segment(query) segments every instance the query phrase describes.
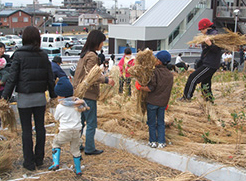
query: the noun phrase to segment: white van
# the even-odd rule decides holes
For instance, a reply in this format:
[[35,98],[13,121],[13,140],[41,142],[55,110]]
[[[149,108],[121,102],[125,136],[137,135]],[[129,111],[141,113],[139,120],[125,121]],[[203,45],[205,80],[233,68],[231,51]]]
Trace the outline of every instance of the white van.
[[60,34],[42,34],[41,37],[41,47],[64,47],[64,45],[63,36]]

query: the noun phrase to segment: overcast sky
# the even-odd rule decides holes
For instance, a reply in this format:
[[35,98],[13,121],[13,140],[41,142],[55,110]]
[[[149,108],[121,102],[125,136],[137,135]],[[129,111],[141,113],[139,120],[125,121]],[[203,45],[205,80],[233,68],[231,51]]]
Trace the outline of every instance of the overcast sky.
[[[4,4],[5,2],[9,2],[13,3],[14,6],[18,6],[28,4],[32,4],[33,2],[33,0],[2,0],[0,1]],[[136,0],[118,0],[118,7],[121,7],[122,4],[122,7],[129,7],[132,3],[133,5]],[[114,5],[115,1],[113,0],[101,0],[104,2],[104,6],[106,6],[108,8],[112,7]],[[159,0],[145,0],[146,6],[145,4],[146,8],[147,8],[151,7],[154,3],[158,1]],[[56,5],[60,5],[63,0],[52,0],[53,4]],[[38,0],[40,4],[43,3],[47,3],[50,1],[48,0]]]

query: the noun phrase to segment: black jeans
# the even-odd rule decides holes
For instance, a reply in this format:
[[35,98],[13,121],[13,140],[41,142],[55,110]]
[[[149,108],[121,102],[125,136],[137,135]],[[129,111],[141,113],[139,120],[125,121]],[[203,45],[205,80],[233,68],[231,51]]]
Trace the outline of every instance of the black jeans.
[[[22,108],[18,108],[22,129],[22,137],[23,151],[24,161],[23,165],[26,167],[30,167],[36,163],[36,165],[41,165],[43,161],[44,156],[45,138],[46,131],[45,130],[44,124],[45,106],[39,106],[41,107]],[[36,139],[35,152],[33,152],[32,128],[32,114],[34,118],[34,119],[36,134]]]
[[127,92],[130,97],[131,95],[131,78],[127,77],[127,78],[120,77],[119,82],[119,93],[123,93],[124,82],[126,82],[127,91],[129,92]]
[[[197,69],[191,74],[190,75],[187,81],[185,86],[184,93],[183,97],[189,99],[191,99],[193,95],[196,85],[201,82],[202,92],[204,96],[206,96],[206,98],[210,99],[212,98],[211,81],[213,75],[216,71],[217,69],[210,68],[208,67],[202,66]],[[208,98],[207,96],[205,95],[208,95]]]

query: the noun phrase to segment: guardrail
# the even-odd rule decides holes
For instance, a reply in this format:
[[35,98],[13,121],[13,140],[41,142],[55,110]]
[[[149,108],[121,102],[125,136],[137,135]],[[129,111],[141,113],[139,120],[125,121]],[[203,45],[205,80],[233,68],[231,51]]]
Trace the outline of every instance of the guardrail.
[[[169,50],[170,53],[172,57],[176,57],[179,53],[182,53],[183,58],[185,56],[196,56],[200,55],[200,54],[202,50],[198,48],[193,48],[195,49],[175,49]],[[62,56],[62,61],[65,63],[74,63],[74,64],[78,62],[80,58],[80,56]],[[115,54],[115,60],[117,61],[121,60],[119,59],[125,54]],[[105,54],[105,58],[108,59],[109,59],[111,55],[109,54]],[[155,54],[159,51],[153,51],[154,55]],[[51,62],[53,58],[51,57],[49,57],[49,58]],[[138,53],[133,53],[134,56],[138,55],[136,54]]]

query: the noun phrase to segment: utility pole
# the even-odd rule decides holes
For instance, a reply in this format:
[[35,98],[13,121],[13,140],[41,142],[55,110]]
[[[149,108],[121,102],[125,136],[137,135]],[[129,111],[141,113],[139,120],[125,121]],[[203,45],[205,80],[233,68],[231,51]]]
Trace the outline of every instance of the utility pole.
[[115,0],[115,25],[116,23],[117,17],[116,16],[116,12],[118,4],[117,0]]
[[36,20],[35,13],[35,6],[36,0],[33,0],[33,5],[34,13],[33,17],[32,26],[35,26],[35,18]]

